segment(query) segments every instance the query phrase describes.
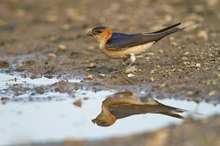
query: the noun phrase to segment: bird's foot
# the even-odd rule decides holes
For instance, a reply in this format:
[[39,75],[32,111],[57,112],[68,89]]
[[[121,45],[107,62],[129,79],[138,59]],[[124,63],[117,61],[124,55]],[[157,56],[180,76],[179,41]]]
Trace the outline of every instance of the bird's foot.
[[139,71],[138,70],[138,68],[134,65],[132,66],[128,66],[125,71],[125,73],[131,73]]

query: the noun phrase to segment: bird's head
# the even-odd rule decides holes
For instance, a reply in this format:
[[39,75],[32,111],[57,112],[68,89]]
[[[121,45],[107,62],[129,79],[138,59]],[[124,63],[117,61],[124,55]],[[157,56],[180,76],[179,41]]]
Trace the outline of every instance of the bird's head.
[[96,118],[92,120],[93,123],[99,125],[99,126],[103,126],[105,127],[113,125],[116,121],[117,120],[115,116],[109,111],[105,109],[103,110],[102,111]]
[[112,34],[112,31],[108,28],[104,26],[99,26],[94,28],[86,34],[89,36],[90,36],[94,37],[98,42],[104,43],[102,42],[106,42],[111,38]]
[[107,117],[103,117],[99,116],[97,118],[93,119],[92,120],[93,123],[98,125],[101,126],[105,127],[113,125],[115,123],[116,119],[114,116],[114,118],[110,117],[112,118]]

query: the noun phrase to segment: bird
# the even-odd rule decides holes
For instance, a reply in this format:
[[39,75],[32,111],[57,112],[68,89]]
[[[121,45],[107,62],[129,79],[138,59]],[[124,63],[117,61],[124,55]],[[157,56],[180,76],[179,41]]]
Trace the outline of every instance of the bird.
[[136,55],[138,55],[144,52],[150,48],[160,40],[165,37],[169,35],[189,27],[190,26],[186,27],[182,26],[180,22],[164,28],[153,32],[144,32],[131,34],[118,32],[114,32],[109,28],[105,26],[97,26],[87,33],[88,36],[91,36],[95,38],[99,43],[99,47],[101,51],[101,52],[110,57],[116,59],[122,59],[125,61],[130,58],[131,62],[128,67],[130,67],[136,60]]
[[175,107],[169,106],[161,103],[154,99],[151,99],[147,101],[140,101],[138,97],[134,96],[128,92],[124,91],[126,92],[119,92],[112,95],[106,98],[102,103],[102,109],[100,113],[96,118],[92,119],[92,122],[97,125],[105,127],[113,125],[118,119],[125,118],[129,116],[140,114],[144,114],[148,113],[159,114],[170,116],[175,118],[184,119],[184,117],[179,113],[188,112],[187,110],[182,109]]

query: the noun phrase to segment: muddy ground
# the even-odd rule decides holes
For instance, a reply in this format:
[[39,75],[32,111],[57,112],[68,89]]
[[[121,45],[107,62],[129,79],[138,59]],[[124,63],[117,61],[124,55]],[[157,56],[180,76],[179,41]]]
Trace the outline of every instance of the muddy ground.
[[[220,29],[219,25],[220,21],[220,2],[217,0],[190,0],[180,1],[182,0],[156,1],[144,0],[138,1],[128,0],[121,2],[115,0],[111,1],[98,1],[84,0],[80,1],[70,0],[37,0],[24,0],[20,1],[16,0],[8,0],[6,1],[0,1],[0,66],[4,72],[17,73],[33,78],[44,76],[49,78],[58,77],[63,79],[76,78],[82,79],[82,82],[76,85],[66,84],[62,84],[58,91],[67,92],[62,86],[86,87],[91,90],[115,89],[126,90],[131,90],[137,92],[149,91],[156,92],[160,97],[185,98],[198,101],[202,100],[213,101],[218,104],[220,100]],[[182,22],[188,24],[196,22],[197,26],[175,34],[163,39],[145,53],[140,56],[135,64],[136,72],[130,72],[126,71],[126,66],[122,66],[122,61],[109,58],[102,54],[98,48],[98,44],[94,39],[87,36],[86,33],[93,27],[99,25],[105,25],[116,31],[126,32],[130,33],[146,31],[152,31],[177,22]],[[186,143],[181,144],[185,140],[194,140],[189,135],[187,138],[172,134],[178,132],[178,128],[171,127],[167,129],[171,134],[166,142],[174,138],[178,140],[170,145],[189,145]],[[213,122],[212,118],[202,121],[198,121],[198,125],[194,124],[194,121],[186,122],[183,127],[187,125],[192,126],[198,130],[202,127],[204,122],[208,128],[209,122]],[[136,136],[128,143],[134,144],[145,137],[150,137],[154,134],[145,134]],[[206,139],[210,135],[220,135],[220,131],[210,131],[205,128],[204,129]],[[201,142],[199,145],[219,145],[219,140],[217,138],[205,144]],[[121,145],[127,145],[124,138],[116,138]],[[96,145],[102,145],[104,142],[96,142]],[[219,124],[213,124],[214,128],[219,127]],[[188,132],[188,134],[195,136],[193,132]],[[213,119],[219,121],[219,116]],[[105,143],[111,143],[107,139]],[[70,142],[67,144],[77,145]]]

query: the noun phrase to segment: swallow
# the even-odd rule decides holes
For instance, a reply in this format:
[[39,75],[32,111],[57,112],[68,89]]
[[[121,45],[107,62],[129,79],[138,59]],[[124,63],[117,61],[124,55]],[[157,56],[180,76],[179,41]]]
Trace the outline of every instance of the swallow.
[[129,66],[131,66],[136,60],[136,55],[140,54],[144,52],[150,48],[160,40],[165,37],[169,35],[179,31],[186,28],[187,27],[181,27],[181,23],[176,23],[176,24],[166,27],[157,31],[151,32],[144,32],[132,34],[123,33],[117,32],[113,32],[112,30],[105,26],[99,26],[94,28],[86,34],[89,36],[91,36],[95,38],[99,43],[99,45],[101,52],[108,56],[112,58],[119,59],[123,59],[124,61],[130,58],[131,62]]
[[120,93],[115,93],[115,94],[106,98],[102,103],[102,109],[100,113],[95,119],[92,119],[92,122],[97,125],[105,127],[113,125],[118,119],[125,118],[133,115],[142,114],[152,113],[153,114],[159,114],[168,116],[180,119],[184,119],[184,117],[180,114],[189,111],[175,107],[169,106],[161,103],[156,100],[152,99],[144,102],[139,100],[138,101],[139,97],[133,96],[128,92],[118,92]]

